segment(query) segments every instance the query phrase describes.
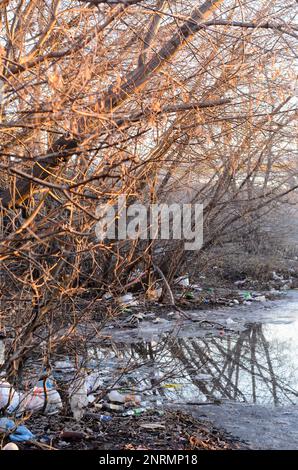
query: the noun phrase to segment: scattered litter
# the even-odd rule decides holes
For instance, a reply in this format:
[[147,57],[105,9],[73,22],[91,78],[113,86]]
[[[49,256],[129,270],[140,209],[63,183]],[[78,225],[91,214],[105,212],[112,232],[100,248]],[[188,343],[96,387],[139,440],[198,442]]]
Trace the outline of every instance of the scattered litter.
[[11,419],[7,418],[3,417],[5,418],[0,418],[0,433],[6,433],[6,432],[11,430],[11,429],[15,428],[15,424]]
[[34,440],[35,438],[34,434],[24,425],[21,425],[16,428],[16,429],[9,437],[12,442],[25,442]]
[[150,300],[159,300],[162,294],[163,289],[161,288],[157,288],[155,289],[148,289],[146,293],[147,298]]
[[129,402],[137,404],[141,403],[141,398],[139,395],[127,394],[124,395],[115,390],[111,390],[113,391],[109,392],[108,397],[109,401],[119,403],[127,403]]
[[139,312],[134,314],[133,314],[125,319],[123,322],[125,324],[129,324],[127,323],[133,324],[137,324],[145,318],[145,317],[144,313]]
[[190,292],[186,292],[184,296],[187,300],[191,300],[194,299],[194,295],[193,292],[189,291]]
[[242,297],[246,300],[252,300],[252,296],[250,292],[246,291],[245,290],[242,294]]
[[190,282],[189,277],[188,275],[178,277],[175,281],[175,284],[180,286],[183,287],[188,287],[190,286]]
[[2,366],[4,364],[5,360],[5,346],[4,341],[1,340],[1,330],[0,333],[0,366]]
[[291,289],[290,288],[290,287],[288,284],[284,284],[280,289],[284,291],[287,290]]
[[4,450],[19,450],[19,447],[14,443],[8,443],[1,449]]
[[22,442],[31,441],[35,439],[34,435],[25,425],[21,425],[17,426],[13,420],[6,418],[0,418],[0,433],[8,434],[9,435],[9,439],[13,442]]
[[64,382],[68,382],[72,380],[74,378],[76,371],[74,364],[70,361],[68,360],[64,360],[66,361],[57,361],[54,366],[53,375],[54,378],[59,381]]
[[100,421],[104,423],[110,422],[113,419],[112,416],[108,415],[100,415]]
[[138,306],[139,304],[138,300],[135,299],[132,293],[128,293],[124,295],[119,297],[118,298],[118,302],[119,302],[121,306]]
[[113,402],[121,403],[125,403],[125,396],[121,394],[117,391],[116,390],[112,390],[108,395],[108,399]]
[[176,312],[170,311],[172,312],[168,312],[167,315],[167,316],[172,317],[177,315],[177,312]]
[[202,373],[200,374],[196,374],[193,378],[200,381],[212,381],[213,379],[213,377],[211,375]]
[[285,279],[284,278],[282,275],[278,275],[274,270],[272,273],[272,279],[277,281],[277,280],[281,281]]
[[[194,290],[198,291],[202,291],[203,290],[201,286],[198,284],[190,284],[190,286],[189,287]],[[205,278],[205,276],[200,276],[200,278]]]
[[116,404],[112,403],[104,403],[103,406],[103,408],[109,410],[113,411],[120,412],[124,410],[124,407],[121,405]]
[[46,414],[50,415],[58,413],[63,407],[61,398],[59,392],[56,390],[52,381],[46,378],[46,381],[40,380],[37,385],[31,391],[27,392],[21,393],[20,398],[20,412],[27,411],[35,412],[41,410]]
[[107,300],[107,301],[112,299],[113,298],[113,294],[106,292],[108,293],[103,294],[102,298],[103,300]]
[[166,323],[167,321],[168,320],[158,317],[156,317],[153,321],[153,323],[157,324],[158,323]]
[[96,399],[95,395],[91,394],[88,394],[88,403],[94,403],[94,402]]
[[139,427],[146,429],[154,431],[156,430],[165,429],[165,425],[161,423],[144,423],[139,425],[141,426]]
[[97,389],[103,386],[103,381],[102,377],[100,377],[98,372],[93,372],[88,375],[87,374],[86,381],[87,393],[88,395],[92,393],[93,392],[97,391]]
[[173,389],[177,389],[183,387],[183,385],[181,384],[170,383],[168,384],[164,384],[163,386],[164,388]]
[[265,295],[262,295],[254,297],[254,300],[260,302],[265,302],[266,300],[266,299]]
[[237,299],[233,299],[233,303],[236,305],[239,305],[239,301]]
[[142,413],[146,411],[146,409],[144,408],[134,408],[136,409],[132,409],[127,411],[122,414],[122,416],[138,416]]
[[75,420],[79,421],[83,416],[86,408],[89,402],[87,394],[87,385],[85,377],[77,377],[71,385],[69,390],[70,404],[71,409]]
[[4,380],[0,380],[0,410],[4,409],[6,412],[10,414],[14,412],[18,407],[20,402],[20,395],[9,383]]

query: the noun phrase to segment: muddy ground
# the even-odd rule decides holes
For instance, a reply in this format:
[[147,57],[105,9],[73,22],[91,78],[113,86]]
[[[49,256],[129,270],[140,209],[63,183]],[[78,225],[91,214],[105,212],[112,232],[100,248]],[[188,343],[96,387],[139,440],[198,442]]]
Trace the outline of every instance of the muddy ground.
[[[183,412],[173,408],[153,409],[142,412],[139,416],[123,416],[123,413],[99,411],[91,407],[80,422],[74,421],[70,410],[64,410],[60,415],[48,416],[33,414],[25,423],[36,436],[36,441],[19,445],[21,449],[82,449],[99,449],[103,450],[118,449],[142,449],[207,450],[261,448],[276,448],[296,448],[298,438],[295,426],[296,410],[290,415],[277,410],[270,412],[267,408],[245,407],[233,403],[222,406],[210,405],[199,406],[191,409],[183,407]],[[293,303],[290,312],[284,308],[289,303],[285,294],[288,289],[281,289],[286,283],[276,281],[264,286],[271,290],[259,291],[253,290],[251,285],[237,287],[213,288],[206,287],[177,289],[175,293],[176,302],[180,309],[187,312],[188,320],[171,306],[154,302],[147,302],[141,299],[138,305],[119,308],[118,316],[105,322],[106,326],[94,337],[94,341],[100,340],[108,346],[118,342],[152,341],[164,333],[193,337],[209,335],[216,336],[240,332],[248,323],[272,321],[275,309],[280,309],[285,314],[280,314],[277,320],[288,321],[296,308]],[[86,332],[92,343],[92,335],[90,331],[95,325],[81,325],[78,331],[78,339]],[[102,320],[102,314],[109,302],[99,308],[94,306],[94,320]],[[289,423],[285,428],[284,421],[290,422],[293,416],[293,433],[289,432]],[[7,436],[2,436],[1,446],[8,441]],[[256,432],[264,435],[262,440],[256,438]],[[73,338],[74,344],[76,340],[75,334]]]
[[70,417],[58,416],[47,417],[41,415],[30,418],[26,423],[36,435],[38,443],[28,443],[19,445],[23,449],[62,449],[93,450],[97,449],[104,450],[190,450],[217,450],[240,449],[246,448],[245,444],[204,419],[198,420],[188,413],[177,411],[166,411],[161,414],[154,412],[147,412],[139,416],[130,416],[126,417],[114,415],[108,423],[102,423],[100,416],[85,416],[80,423],[76,423]]

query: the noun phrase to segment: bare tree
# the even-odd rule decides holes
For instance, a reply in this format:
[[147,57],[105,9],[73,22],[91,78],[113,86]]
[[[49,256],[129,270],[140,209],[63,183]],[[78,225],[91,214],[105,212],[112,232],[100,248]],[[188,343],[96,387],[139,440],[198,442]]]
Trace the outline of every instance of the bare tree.
[[[114,203],[120,193],[145,203],[173,200],[183,194],[189,201],[205,203],[205,250],[218,240],[230,236],[231,230],[241,233],[275,204],[295,189],[297,168],[293,135],[297,101],[293,89],[295,52],[294,43],[297,38],[295,7],[291,1],[260,2],[228,0],[184,1],[137,0],[21,1],[1,1],[1,29],[0,42],[2,95],[0,131],[2,227],[0,255],[2,300],[26,300],[28,307],[22,314],[20,334],[14,346],[13,363],[40,342],[34,335],[38,328],[47,326],[49,335],[62,304],[67,306],[67,320],[73,328],[82,319],[90,315],[90,307],[111,284],[118,293],[125,290],[131,271],[139,265],[147,275],[147,286],[154,262],[171,279],[186,259],[181,242],[171,242],[161,256],[154,252],[156,242],[118,241],[100,242],[95,238],[96,208],[102,202]],[[20,326],[20,317],[12,315],[11,321]]]

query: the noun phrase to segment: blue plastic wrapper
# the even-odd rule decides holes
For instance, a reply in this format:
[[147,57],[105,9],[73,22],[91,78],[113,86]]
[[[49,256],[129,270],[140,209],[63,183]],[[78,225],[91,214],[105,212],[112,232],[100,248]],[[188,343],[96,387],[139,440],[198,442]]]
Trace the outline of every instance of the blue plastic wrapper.
[[16,429],[9,437],[12,442],[22,442],[31,441],[35,439],[35,437],[33,433],[25,426],[23,425],[21,425],[16,428]]
[[106,415],[101,415],[100,417],[100,421],[103,422],[108,422],[112,420],[112,416]]
[[16,425],[13,420],[12,420],[8,418],[0,418],[0,433],[10,433],[9,435],[9,439],[13,442],[24,442],[34,440],[35,438],[34,434],[24,425],[22,425],[16,426]]

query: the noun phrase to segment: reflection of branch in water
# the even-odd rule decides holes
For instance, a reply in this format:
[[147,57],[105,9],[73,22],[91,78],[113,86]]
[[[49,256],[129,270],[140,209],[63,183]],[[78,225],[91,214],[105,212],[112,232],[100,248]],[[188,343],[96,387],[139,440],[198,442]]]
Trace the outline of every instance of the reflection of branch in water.
[[[229,399],[240,399],[247,402],[247,378],[250,377],[252,402],[256,403],[260,399],[264,398],[264,390],[259,388],[263,384],[269,392],[275,405],[281,402],[277,392],[290,402],[294,403],[290,396],[297,396],[297,393],[285,384],[282,378],[276,378],[269,349],[263,333],[261,324],[253,324],[240,334],[232,345],[231,338],[227,338],[225,344],[223,338],[201,339],[180,339],[170,349],[171,354],[184,365],[191,381],[208,399],[214,399],[216,394]],[[211,387],[203,381],[193,377],[194,369],[208,373],[212,377]],[[242,373],[246,373],[244,382]]]
[[[214,388],[217,387],[217,390],[222,392],[224,397],[228,398],[232,400],[234,395],[228,390],[232,388],[232,389],[238,393],[242,397],[245,402],[246,400],[245,395],[241,391],[229,378],[220,367],[213,358],[200,350],[200,346],[195,341],[191,341],[192,346],[193,344],[194,349],[200,356],[206,360],[208,359],[208,364],[210,363],[213,367],[218,373],[218,376],[215,376],[212,369],[209,365],[205,368],[213,378],[213,382]],[[227,382],[225,386],[221,381],[222,378]]]
[[271,360],[267,343],[263,333],[262,329],[261,327],[259,333],[262,342],[266,357],[270,375],[271,377],[272,390],[272,394],[274,398],[274,402],[276,406],[278,404],[277,391],[277,384],[275,375],[273,369]]
[[[226,361],[223,368],[224,373],[225,369],[230,362],[232,364],[231,365],[229,373],[229,380],[231,383],[232,379],[233,372],[235,369],[235,365],[237,369],[238,367],[238,374],[235,375],[235,382],[234,393],[233,397],[235,400],[238,396],[240,390],[238,386],[239,374],[239,366],[241,351],[245,339],[245,335],[243,332],[238,338],[235,345],[233,349],[229,348],[228,354],[226,356]],[[217,347],[217,343],[215,339],[211,342]],[[244,400],[245,401],[247,400],[246,399],[241,391],[240,394]]]
[[256,387],[255,366],[256,362],[257,364],[256,355],[256,345],[257,341],[256,332],[255,328],[253,327],[251,332],[250,339],[251,360],[251,367],[252,387],[252,391],[253,403],[256,403],[257,399],[256,398]]
[[[277,394],[276,389],[279,389],[282,394],[292,403],[295,403],[291,399],[286,392],[297,397],[298,393],[286,385],[281,377],[278,378],[278,383],[276,377],[273,371],[272,363],[270,358],[269,349],[268,350],[268,357],[265,356],[268,365],[268,359],[271,366],[271,372],[269,375],[270,378],[265,377],[263,373],[268,373],[269,369],[269,365],[265,366],[256,360],[255,364],[258,370],[259,370],[259,374],[255,373],[255,377],[256,377],[262,381],[270,391],[274,402],[276,405],[279,401]],[[256,337],[256,345],[258,345],[258,337],[262,334],[266,344],[267,344],[262,331],[262,324],[255,324],[257,325],[252,325],[246,330],[248,350],[249,352],[250,345],[247,339],[249,336],[253,328],[255,328],[257,334]],[[251,375],[251,370],[244,363],[245,359],[248,363],[251,360],[245,356],[245,351],[243,351],[242,357],[242,361],[239,361],[239,367],[243,370]],[[261,346],[259,353],[260,355],[260,361],[264,356],[262,355],[264,349],[262,340],[259,345]],[[226,352],[222,346],[213,341],[222,354],[226,354]],[[274,387],[272,386],[272,379],[274,384]],[[271,385],[271,386],[268,385],[268,381]]]
[[[182,362],[188,372],[190,372],[190,376],[191,380],[198,389],[209,399],[214,399],[213,395],[209,392],[205,382],[195,378],[191,376],[191,371],[194,372],[194,368],[192,362],[191,364],[185,353],[183,347],[183,340],[179,339],[177,344],[171,348],[171,352],[175,358]],[[204,366],[201,363],[197,370]],[[198,364],[195,361],[196,365]],[[179,348],[178,346],[179,343]]]
[[[203,351],[202,345],[198,344],[197,340],[193,340],[187,341],[180,338],[179,343],[181,349],[176,355],[177,359],[181,360],[181,354],[183,354],[183,361],[188,370],[188,371],[193,370],[193,366],[195,363],[197,371],[203,368],[213,379],[213,384],[216,384],[210,392],[205,382],[197,380],[190,376],[191,381],[203,392],[207,399],[215,398],[214,391],[220,391],[226,398],[233,399],[232,395],[224,385],[220,381],[218,377],[214,373],[214,369],[218,372],[220,377],[224,377],[229,385],[234,389],[235,386],[223,372],[219,367],[210,354],[208,342],[201,341],[205,347]],[[245,397],[239,389],[236,390],[242,397],[245,402]],[[188,353],[189,359],[186,355],[183,350],[184,350]],[[200,362],[197,361],[196,356],[200,358]]]
[[[209,401],[221,398],[246,402],[250,400],[256,403],[269,397],[276,405],[283,399],[295,404],[292,398],[298,395],[282,378],[277,376],[274,366],[276,358],[269,347],[264,336],[261,324],[252,324],[238,335],[221,338],[216,337],[206,338],[180,338],[171,334],[162,336],[158,342],[143,341],[129,345],[124,343],[120,343],[117,356],[127,360],[126,366],[121,366],[122,375],[130,376],[135,386],[142,383],[142,389],[150,390],[156,396],[168,396],[168,392],[163,385],[168,380],[183,381],[185,392],[194,394],[193,389],[187,390],[188,383],[192,383],[198,391],[200,398],[204,396]],[[209,374],[210,381],[203,380],[197,375],[199,371]],[[171,391],[176,397],[178,392]]]

